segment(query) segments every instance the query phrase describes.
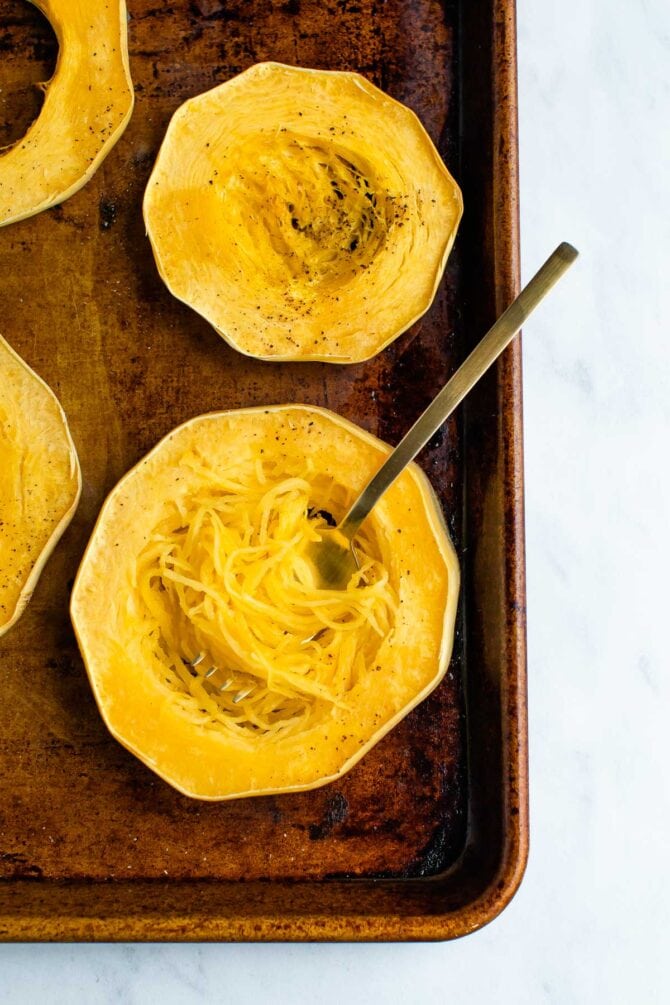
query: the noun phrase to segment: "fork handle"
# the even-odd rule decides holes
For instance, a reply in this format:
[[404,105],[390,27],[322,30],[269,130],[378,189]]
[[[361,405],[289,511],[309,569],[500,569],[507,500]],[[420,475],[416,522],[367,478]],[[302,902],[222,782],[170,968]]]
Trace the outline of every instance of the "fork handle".
[[340,525],[340,531],[351,540],[378,500],[439,428],[512,340],[528,317],[577,258],[579,252],[565,241],[558,247],[482,339],[402,439],[353,504]]

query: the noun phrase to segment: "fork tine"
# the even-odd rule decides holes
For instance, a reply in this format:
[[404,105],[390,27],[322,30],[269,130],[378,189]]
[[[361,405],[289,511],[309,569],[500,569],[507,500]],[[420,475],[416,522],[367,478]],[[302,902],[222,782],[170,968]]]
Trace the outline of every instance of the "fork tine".
[[[233,703],[237,704],[252,693],[256,688],[252,685],[248,687],[240,689],[233,697]],[[205,681],[211,681],[215,684],[212,680],[219,671],[219,667],[213,663],[204,674],[202,679]],[[205,653],[199,652],[187,665],[193,669],[197,668],[205,659]],[[216,686],[217,693],[222,693],[228,690],[234,684],[234,677],[230,676],[220,686]]]

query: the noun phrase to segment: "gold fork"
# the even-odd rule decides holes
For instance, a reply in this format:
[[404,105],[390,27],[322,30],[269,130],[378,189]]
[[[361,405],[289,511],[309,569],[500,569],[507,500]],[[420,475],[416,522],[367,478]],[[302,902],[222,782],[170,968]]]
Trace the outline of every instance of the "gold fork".
[[345,589],[358,566],[353,540],[361,525],[379,499],[418,453],[512,340],[528,317],[577,258],[578,251],[565,241],[554,252],[482,339],[402,439],[357,498],[337,528],[320,530],[321,540],[309,543],[304,553],[311,563],[322,589]]

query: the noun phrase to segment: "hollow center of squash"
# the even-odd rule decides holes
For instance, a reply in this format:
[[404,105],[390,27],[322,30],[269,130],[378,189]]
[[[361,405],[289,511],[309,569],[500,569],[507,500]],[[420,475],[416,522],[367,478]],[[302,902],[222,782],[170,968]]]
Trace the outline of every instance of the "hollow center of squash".
[[300,555],[307,542],[317,539],[330,511],[340,516],[349,500],[344,489],[300,462],[302,470],[258,456],[225,471],[212,471],[202,457],[190,456],[181,461],[202,479],[202,487],[168,506],[139,559],[136,578],[144,664],[150,665],[186,713],[203,725],[261,739],[310,729],[350,702],[351,692],[366,674],[374,671],[377,651],[393,627],[397,602],[374,530],[360,536],[361,567],[345,591],[317,590],[310,565]]
[[57,60],[58,40],[47,18],[28,0],[5,0],[0,7],[0,49],[3,67],[3,86],[0,90],[0,156],[3,148],[12,146],[24,136],[41,110],[44,95],[41,85],[53,76]]
[[221,170],[213,169],[209,181],[214,194],[220,201],[219,225],[227,231],[244,273],[254,272],[256,284],[259,276],[272,287],[286,288],[289,302],[296,298],[315,296],[347,284],[358,273],[367,269],[383,247],[391,224],[400,222],[406,208],[399,197],[390,193],[376,170],[358,153],[336,144],[282,130],[278,135],[255,134],[229,150]]

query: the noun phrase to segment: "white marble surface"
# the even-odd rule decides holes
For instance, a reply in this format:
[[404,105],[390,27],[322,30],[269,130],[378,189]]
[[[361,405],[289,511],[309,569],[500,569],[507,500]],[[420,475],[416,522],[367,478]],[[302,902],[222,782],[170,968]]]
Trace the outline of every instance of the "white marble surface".
[[93,1003],[316,1002],[590,1003],[670,1002],[670,980],[661,954],[670,944],[668,833],[670,822],[670,662],[667,649],[670,486],[670,284],[667,277],[670,248],[670,7],[667,0],[519,0],[519,23],[523,269],[526,279],[558,240],[568,238],[582,250],[581,260],[525,335],[525,373],[532,831],[531,859],[521,891],[499,920],[480,932],[453,944],[385,946],[0,946],[0,1000],[10,1002]]

